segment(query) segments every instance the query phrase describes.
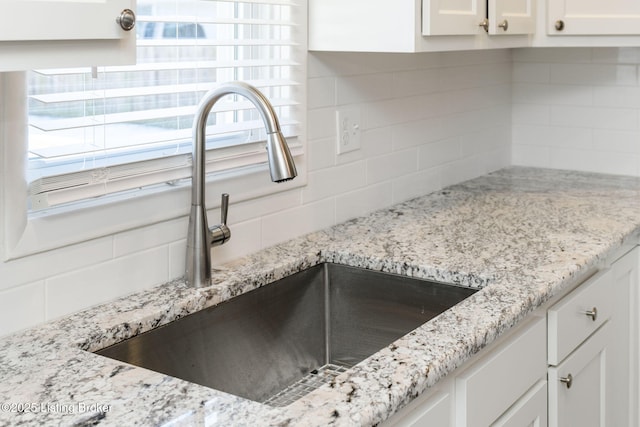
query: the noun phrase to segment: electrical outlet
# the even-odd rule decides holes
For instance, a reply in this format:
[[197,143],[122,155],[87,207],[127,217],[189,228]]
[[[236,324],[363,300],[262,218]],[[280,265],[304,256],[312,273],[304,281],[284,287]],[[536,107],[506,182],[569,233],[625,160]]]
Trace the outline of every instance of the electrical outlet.
[[345,108],[341,108],[336,111],[337,138],[337,154],[341,154],[357,150],[361,148],[361,111],[359,107],[347,107]]

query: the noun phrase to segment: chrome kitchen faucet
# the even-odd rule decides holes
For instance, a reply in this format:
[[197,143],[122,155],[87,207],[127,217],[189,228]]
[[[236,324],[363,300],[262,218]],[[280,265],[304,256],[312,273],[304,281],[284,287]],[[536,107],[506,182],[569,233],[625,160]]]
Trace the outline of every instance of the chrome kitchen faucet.
[[197,288],[211,285],[211,247],[222,245],[230,239],[231,232],[226,223],[229,197],[226,193],[222,194],[221,213],[221,224],[208,228],[205,201],[205,152],[206,124],[209,113],[216,102],[225,95],[236,94],[243,96],[253,103],[262,117],[267,131],[266,149],[272,182],[284,182],[298,176],[294,162],[285,139],[281,132],[276,114],[267,98],[257,88],[242,82],[229,82],[221,85],[205,94],[198,107],[193,124],[192,185],[192,196],[187,241],[186,266],[186,281],[188,286]]

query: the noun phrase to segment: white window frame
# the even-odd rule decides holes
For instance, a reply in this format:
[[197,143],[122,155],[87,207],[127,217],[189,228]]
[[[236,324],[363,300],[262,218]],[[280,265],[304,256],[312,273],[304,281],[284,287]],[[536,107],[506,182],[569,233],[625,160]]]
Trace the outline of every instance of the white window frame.
[[[187,216],[190,208],[190,182],[181,182],[174,186],[162,185],[90,200],[30,213],[27,208],[27,185],[25,175],[27,152],[27,133],[26,80],[24,72],[0,73],[0,153],[3,157],[0,172],[0,223],[2,227],[2,260],[8,261],[106,236],[136,228]],[[293,189],[307,185],[306,146],[306,1],[300,1],[299,33],[304,40],[301,57],[305,58],[299,68],[301,86],[299,100],[302,106],[298,138],[303,153],[295,156],[298,175],[296,179],[277,185],[270,181],[266,163],[228,172],[211,174],[207,179],[206,198],[208,210],[219,208],[220,192],[230,192],[231,200],[229,219],[233,223],[233,203]],[[219,218],[210,218],[211,223],[216,223]]]

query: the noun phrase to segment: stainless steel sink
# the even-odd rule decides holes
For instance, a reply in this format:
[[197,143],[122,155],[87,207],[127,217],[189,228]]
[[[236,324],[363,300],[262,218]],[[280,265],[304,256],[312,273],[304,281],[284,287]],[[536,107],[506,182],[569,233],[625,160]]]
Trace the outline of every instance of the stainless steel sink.
[[472,289],[329,263],[324,263],[232,299],[217,306],[206,309],[97,352],[102,355],[274,406],[285,406],[330,380],[334,376],[363,360],[412,330],[474,293]]

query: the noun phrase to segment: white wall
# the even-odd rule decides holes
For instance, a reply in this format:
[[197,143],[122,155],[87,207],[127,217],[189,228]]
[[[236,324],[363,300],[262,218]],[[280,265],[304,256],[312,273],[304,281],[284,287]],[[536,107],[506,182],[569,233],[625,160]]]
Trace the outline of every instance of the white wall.
[[514,50],[513,58],[513,164],[640,176],[640,82],[638,70],[640,63],[640,48],[543,48]]
[[[308,66],[308,183],[305,187],[250,201],[231,204],[229,214],[233,237],[230,243],[214,250],[214,263],[224,262],[305,233],[321,229],[380,208],[510,165],[511,111],[511,52],[499,51],[394,55],[352,54],[310,54]],[[179,277],[183,274],[187,219],[183,218],[109,236],[0,264],[0,335],[15,331]],[[335,108],[346,105],[360,106],[362,113],[362,150],[339,156],[335,154]]]

